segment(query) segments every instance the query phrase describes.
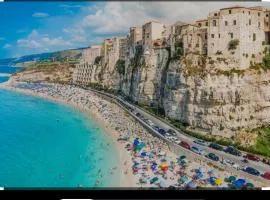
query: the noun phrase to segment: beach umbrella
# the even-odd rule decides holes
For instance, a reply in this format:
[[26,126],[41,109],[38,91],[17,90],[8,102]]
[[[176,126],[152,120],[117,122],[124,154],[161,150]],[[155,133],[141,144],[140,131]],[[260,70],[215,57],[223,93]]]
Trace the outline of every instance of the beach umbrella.
[[182,157],[181,155],[179,159],[182,160],[186,158],[186,156],[182,155]]
[[195,181],[192,181],[188,183],[187,186],[187,187],[191,188],[195,188],[196,186],[196,185]]
[[210,176],[209,181],[211,185],[215,185],[215,182],[217,178],[215,177],[211,177]]
[[150,184],[152,184],[158,181],[159,180],[158,177],[155,177],[150,180]]
[[231,176],[228,178],[228,182],[232,183],[233,182],[237,179],[236,178],[235,176]]
[[184,176],[183,176],[178,180],[182,183],[187,183],[189,181],[188,177]]
[[141,155],[143,157],[147,156],[146,152],[142,152]]
[[240,179],[236,180],[233,184],[233,186],[240,189],[241,188],[244,186],[246,181],[243,179]]
[[203,174],[202,173],[198,173],[196,176],[197,179],[202,179],[203,178]]
[[250,189],[254,188],[254,185],[251,183],[247,183],[246,186],[249,190]]
[[204,173],[205,171],[205,169],[201,167],[197,170],[201,173]]
[[162,163],[161,163],[159,167],[160,167],[162,171],[167,171],[169,168],[168,164],[164,162]]
[[216,185],[221,185],[222,184],[222,180],[220,179],[216,179],[215,182]]

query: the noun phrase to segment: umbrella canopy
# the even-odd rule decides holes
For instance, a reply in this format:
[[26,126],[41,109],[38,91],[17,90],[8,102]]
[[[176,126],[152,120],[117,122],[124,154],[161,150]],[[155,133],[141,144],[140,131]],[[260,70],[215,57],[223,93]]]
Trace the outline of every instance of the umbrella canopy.
[[197,179],[202,179],[203,178],[203,174],[202,173],[198,173],[196,176]]
[[216,185],[221,185],[222,184],[222,180],[220,179],[216,179],[215,182]]
[[179,182],[186,183],[190,180],[185,176],[182,176],[179,180],[181,181]]
[[183,155],[178,158],[181,160],[182,160],[186,158],[187,157]]
[[246,181],[243,179],[239,179],[237,180],[232,184],[237,188],[242,188],[244,186]]
[[169,169],[169,165],[167,163],[163,162],[164,163],[161,163],[159,167],[162,169],[160,170],[167,171]]
[[246,186],[249,190],[250,189],[254,188],[254,185],[251,183],[247,183]]
[[158,181],[159,180],[158,177],[155,177],[150,180],[150,184],[152,184]]
[[210,177],[209,180],[210,184],[215,185],[215,181],[218,179],[215,177]]
[[228,179],[229,182],[234,182],[236,179],[236,177],[234,176],[230,176]]

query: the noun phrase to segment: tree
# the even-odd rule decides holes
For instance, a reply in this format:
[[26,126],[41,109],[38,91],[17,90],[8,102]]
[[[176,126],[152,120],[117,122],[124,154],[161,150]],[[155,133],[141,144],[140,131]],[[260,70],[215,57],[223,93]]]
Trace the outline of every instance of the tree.
[[228,45],[228,50],[235,50],[239,44],[239,40],[237,39],[233,39],[235,40],[231,40]]

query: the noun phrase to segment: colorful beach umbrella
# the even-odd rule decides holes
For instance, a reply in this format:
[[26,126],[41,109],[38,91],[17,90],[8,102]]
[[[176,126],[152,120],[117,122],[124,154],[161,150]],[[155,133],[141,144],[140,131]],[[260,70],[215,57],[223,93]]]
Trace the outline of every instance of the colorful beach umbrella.
[[215,182],[216,185],[221,185],[223,183],[221,179],[216,179]]
[[249,190],[250,189],[254,188],[254,185],[251,183],[247,183],[246,186]]
[[236,180],[233,184],[233,186],[239,189],[243,187],[245,185],[246,181],[243,179],[240,179]]

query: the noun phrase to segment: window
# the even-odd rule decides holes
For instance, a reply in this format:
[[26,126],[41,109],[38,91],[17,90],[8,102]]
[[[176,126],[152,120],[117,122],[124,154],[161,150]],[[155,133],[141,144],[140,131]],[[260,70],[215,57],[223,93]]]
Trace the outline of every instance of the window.
[[244,10],[243,13],[245,13]]
[[249,19],[249,25],[251,25],[251,19]]
[[217,16],[217,13],[214,13],[214,16]]
[[250,11],[248,12],[249,14],[250,16]]
[[258,27],[260,27],[260,22],[258,22]]
[[233,33],[230,33],[231,39],[233,39]]
[[235,21],[234,19],[233,24],[236,25],[236,20]]
[[198,25],[200,28],[202,24],[200,23]]
[[231,14],[231,10],[229,10],[229,14]]
[[207,34],[205,34],[205,39],[207,39]]
[[253,41],[256,41],[256,35],[257,34],[253,33]]
[[228,24],[227,20],[226,22],[225,20],[225,26],[229,25]]
[[216,20],[213,20],[213,26],[216,26]]
[[219,33],[219,37],[220,39],[220,35]]
[[260,17],[260,12],[258,12],[258,16]]
[[214,34],[211,34],[211,37],[214,38]]
[[208,26],[208,22],[207,21],[205,25]]
[[268,17],[268,14],[266,14],[266,17]]

